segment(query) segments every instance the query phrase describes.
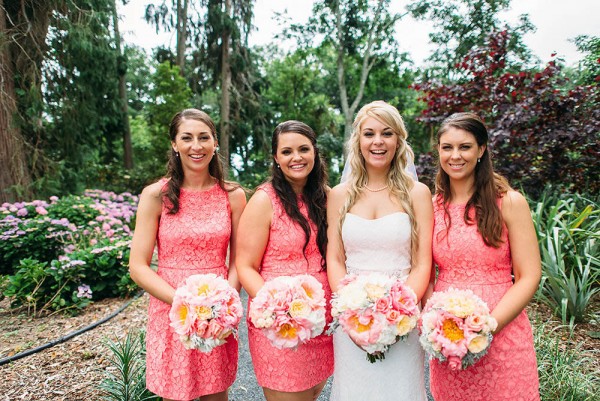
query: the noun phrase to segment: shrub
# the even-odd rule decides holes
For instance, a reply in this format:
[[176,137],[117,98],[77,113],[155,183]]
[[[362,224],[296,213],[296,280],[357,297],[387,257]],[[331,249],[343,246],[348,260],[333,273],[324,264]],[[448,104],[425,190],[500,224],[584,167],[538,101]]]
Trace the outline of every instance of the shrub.
[[102,395],[102,400],[109,401],[134,401],[157,400],[160,399],[146,389],[145,372],[145,334],[142,330],[136,338],[130,331],[124,340],[115,342],[106,342],[111,352],[109,359],[110,364],[106,371],[105,378],[100,384],[100,388]]
[[598,240],[600,236],[600,208],[598,203],[579,195],[564,195],[562,196],[546,196],[532,205],[532,214],[538,238],[542,260],[542,281],[537,295],[551,306],[564,324],[568,324],[572,327],[574,323],[583,322],[586,317],[587,309],[594,297],[600,290],[597,283],[600,278],[600,260],[598,256]]

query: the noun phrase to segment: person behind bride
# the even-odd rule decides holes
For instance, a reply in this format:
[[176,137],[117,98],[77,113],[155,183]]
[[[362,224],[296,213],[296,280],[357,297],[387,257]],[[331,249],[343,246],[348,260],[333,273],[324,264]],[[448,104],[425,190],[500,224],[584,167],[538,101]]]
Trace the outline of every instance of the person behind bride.
[[[355,118],[351,137],[347,145],[350,174],[349,179],[330,190],[327,209],[328,225],[327,268],[329,282],[333,291],[337,290],[341,279],[348,273],[381,272],[404,279],[420,300],[427,289],[431,267],[431,249],[433,218],[431,193],[427,186],[414,180],[406,171],[408,161],[412,162],[413,154],[407,143],[407,130],[397,109],[384,101],[375,101],[362,107]],[[367,360],[365,352],[345,333],[339,328],[334,334],[334,378],[331,393],[331,401],[426,401],[424,379],[424,355],[418,340],[417,330],[413,330],[406,341],[394,343],[386,353],[384,360],[372,363]]]

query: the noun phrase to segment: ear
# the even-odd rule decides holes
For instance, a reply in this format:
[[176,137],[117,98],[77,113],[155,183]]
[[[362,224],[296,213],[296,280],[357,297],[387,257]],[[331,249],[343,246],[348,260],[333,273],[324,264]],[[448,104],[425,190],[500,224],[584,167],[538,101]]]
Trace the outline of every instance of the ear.
[[172,149],[176,152],[178,151],[176,143],[173,141],[172,140],[171,145]]
[[483,144],[485,145],[480,146],[479,149],[479,153],[478,157],[481,158],[487,147],[487,145]]
[[275,164],[279,164],[278,160],[276,155],[274,156],[273,157]]

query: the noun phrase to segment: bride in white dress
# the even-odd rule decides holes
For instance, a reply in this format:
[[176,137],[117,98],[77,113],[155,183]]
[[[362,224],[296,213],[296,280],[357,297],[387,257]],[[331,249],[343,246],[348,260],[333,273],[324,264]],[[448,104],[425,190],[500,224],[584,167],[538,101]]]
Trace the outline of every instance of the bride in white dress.
[[[431,194],[427,186],[414,180],[406,172],[407,163],[414,156],[406,142],[407,134],[403,121],[397,109],[381,100],[366,105],[359,111],[353,125],[353,132],[348,144],[348,161],[351,172],[348,180],[332,189],[328,197],[328,232],[327,269],[329,281],[334,292],[345,273],[383,272],[406,280],[406,284],[412,288],[420,299],[426,291],[431,271],[431,241],[433,221]],[[334,377],[330,401],[426,401],[424,378],[424,354],[419,344],[417,330],[413,330],[406,341],[394,343],[385,354],[385,360],[370,363],[366,357],[366,352],[354,343],[339,327],[334,336]]]

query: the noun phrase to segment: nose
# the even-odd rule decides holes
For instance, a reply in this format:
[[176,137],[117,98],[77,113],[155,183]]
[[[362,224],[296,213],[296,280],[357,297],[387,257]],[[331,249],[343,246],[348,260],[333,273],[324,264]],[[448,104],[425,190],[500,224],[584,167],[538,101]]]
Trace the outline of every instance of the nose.
[[203,147],[201,142],[200,139],[194,139],[192,145],[193,149],[198,149]]
[[293,159],[294,161],[301,160],[302,158],[302,154],[301,156],[300,152],[294,152],[293,155]]
[[456,159],[460,158],[460,153],[458,149],[456,148],[455,147],[452,151],[451,156],[451,158]]
[[381,135],[379,134],[378,134],[374,136],[374,144],[381,144],[383,143],[383,139]]

